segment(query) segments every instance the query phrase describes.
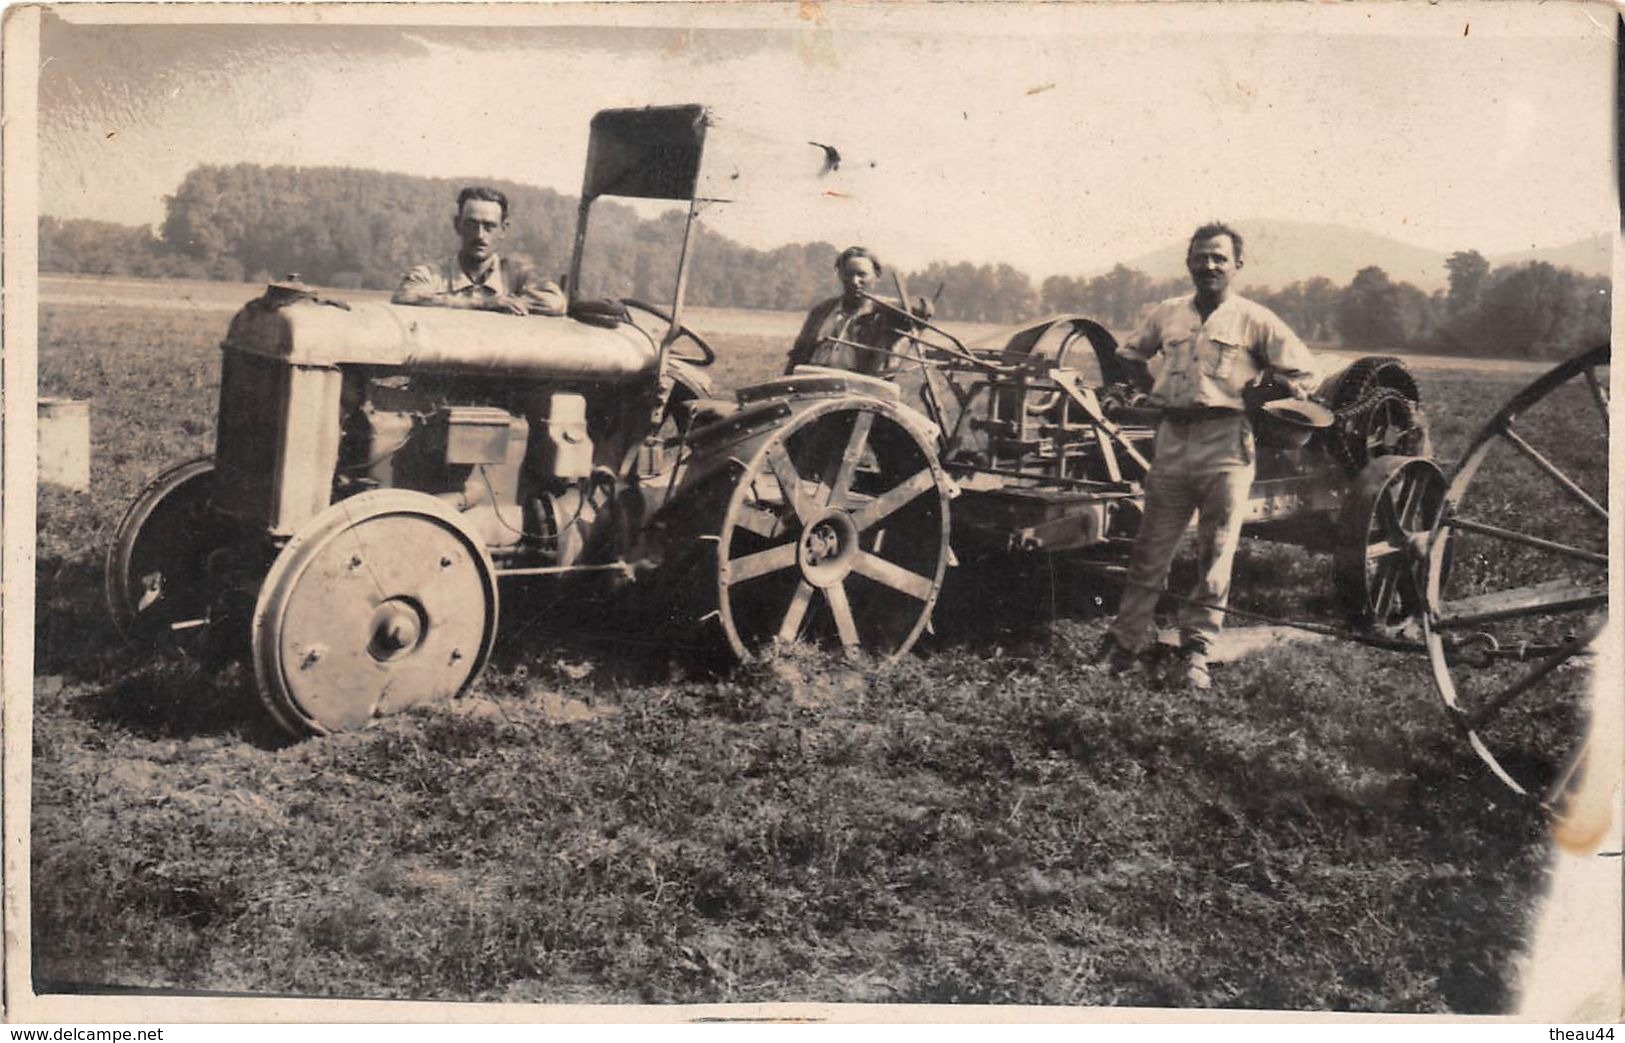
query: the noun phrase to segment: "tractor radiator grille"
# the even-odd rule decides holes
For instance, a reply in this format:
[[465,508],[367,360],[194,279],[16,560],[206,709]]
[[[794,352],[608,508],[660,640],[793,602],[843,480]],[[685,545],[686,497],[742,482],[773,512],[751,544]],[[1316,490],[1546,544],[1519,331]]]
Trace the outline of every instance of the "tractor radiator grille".
[[299,366],[228,347],[224,348],[221,395],[217,421],[215,505],[221,510],[274,536],[289,536],[331,501],[333,475],[338,453],[341,374],[335,369]]
[[215,501],[218,508],[256,526],[268,525],[271,516],[288,383],[289,367],[273,360],[227,348],[224,352],[219,405],[217,415]]

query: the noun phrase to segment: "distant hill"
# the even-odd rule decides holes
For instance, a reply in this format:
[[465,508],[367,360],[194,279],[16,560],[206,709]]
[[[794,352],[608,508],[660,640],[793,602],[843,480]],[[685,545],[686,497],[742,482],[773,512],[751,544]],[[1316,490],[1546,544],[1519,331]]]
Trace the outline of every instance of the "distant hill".
[[[1319,275],[1346,285],[1361,268],[1373,265],[1383,268],[1394,281],[1408,282],[1428,292],[1447,286],[1446,260],[1450,252],[1422,248],[1388,237],[1338,225],[1261,219],[1234,222],[1245,238],[1245,286],[1278,288]],[[1487,256],[1493,266],[1541,260],[1586,274],[1607,276],[1611,273],[1609,237],[1601,235],[1560,246],[1532,249],[1515,254]],[[1122,262],[1157,279],[1183,277],[1184,247],[1176,243]]]
[[1608,235],[1597,235],[1560,246],[1549,248],[1534,248],[1516,253],[1488,256],[1492,265],[1513,265],[1535,260],[1544,261],[1560,267],[1567,267],[1586,275],[1612,276],[1611,243]]

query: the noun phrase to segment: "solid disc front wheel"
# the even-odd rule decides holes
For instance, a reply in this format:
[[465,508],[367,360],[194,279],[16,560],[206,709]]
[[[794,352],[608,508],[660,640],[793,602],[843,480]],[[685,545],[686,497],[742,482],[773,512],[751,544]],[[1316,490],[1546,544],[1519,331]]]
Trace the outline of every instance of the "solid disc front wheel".
[[948,482],[924,436],[889,402],[851,398],[815,405],[760,441],[734,485],[719,534],[715,587],[718,618],[734,654],[744,658],[776,642],[801,641],[889,659],[907,652],[929,622],[948,561]]
[[451,510],[430,496],[398,490],[380,490],[338,502],[310,522],[279,555],[262,587],[253,627],[254,664],[261,696],[274,718],[293,734],[323,734],[357,728],[372,718],[451,699],[465,689],[486,663],[495,635],[498,608],[494,569],[482,545],[468,533]]

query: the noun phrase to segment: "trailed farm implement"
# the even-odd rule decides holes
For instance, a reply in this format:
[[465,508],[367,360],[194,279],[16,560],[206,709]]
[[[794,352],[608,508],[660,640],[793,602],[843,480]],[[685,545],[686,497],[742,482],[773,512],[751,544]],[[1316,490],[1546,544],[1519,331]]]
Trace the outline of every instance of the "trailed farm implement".
[[[670,639],[748,658],[780,642],[809,641],[880,659],[905,654],[928,626],[955,555],[1064,554],[1104,570],[1120,568],[1138,527],[1157,416],[1128,394],[1111,333],[1085,316],[1059,317],[1028,327],[993,349],[974,349],[923,320],[898,341],[887,379],[809,367],[711,399],[704,371],[714,353],[681,319],[688,232],[670,307],[578,299],[591,205],[602,195],[687,201],[692,231],[708,117],[701,106],[605,111],[594,119],[571,271],[568,316],[530,317],[327,300],[295,282],[275,284],[236,314],[225,339],[215,454],[161,474],[128,510],[109,556],[108,599],[116,623],[129,638],[170,640],[213,654],[247,653],[268,712],[293,734],[322,734],[459,693],[478,675],[495,643],[501,590],[516,583],[575,583],[582,597],[616,597],[645,607]],[[1260,405],[1258,467],[1247,531],[1329,553],[1342,603],[1361,634],[1427,651],[1445,704],[1498,774],[1519,786],[1484,738],[1494,716],[1543,685],[1570,684],[1606,605],[1606,511],[1600,499],[1524,439],[1513,422],[1534,406],[1578,386],[1607,443],[1606,346],[1536,381],[1488,424],[1450,478],[1434,463],[1416,382],[1399,359],[1364,357],[1326,379],[1315,396],[1329,416],[1310,429],[1277,405]],[[1478,510],[1492,456],[1506,448],[1538,470],[1579,517],[1530,527],[1502,502]],[[1539,560],[1503,567],[1497,547]]]

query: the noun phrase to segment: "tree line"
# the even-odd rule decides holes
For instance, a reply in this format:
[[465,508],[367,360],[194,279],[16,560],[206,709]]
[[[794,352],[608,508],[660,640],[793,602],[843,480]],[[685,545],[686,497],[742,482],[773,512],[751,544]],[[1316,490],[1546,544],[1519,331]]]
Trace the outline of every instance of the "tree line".
[[[392,289],[411,265],[447,256],[455,246],[451,226],[455,196],[464,182],[350,168],[303,168],[246,164],[195,167],[165,201],[166,215],[159,231],[94,221],[45,217],[40,220],[40,268],[55,272],[264,282],[294,272],[313,284],[339,288]],[[1346,286],[1318,276],[1280,288],[1250,287],[1244,293],[1271,308],[1309,341],[1358,349],[1405,349],[1493,356],[1557,357],[1608,335],[1610,281],[1541,262],[1494,267],[1475,249],[1450,255],[1448,288],[1430,294],[1373,266],[1360,270]],[[1087,313],[1117,331],[1131,329],[1152,303],[1189,291],[1186,278],[1158,279],[1122,264],[1092,277],[1053,275],[1035,286],[1027,273],[1007,263],[979,264],[939,261],[905,275],[909,293],[933,297],[941,319],[1012,324],[1055,312]],[[833,267],[839,248],[827,242],[796,243],[765,251],[738,244],[701,226],[694,245],[687,300],[701,306],[799,310],[837,290]],[[606,200],[594,205],[582,280],[583,295],[664,299],[673,284],[684,216],[675,210],[647,220],[629,206]],[[489,180],[510,196],[512,226],[502,251],[531,260],[549,274],[564,271],[573,237],[578,201],[551,189]]]

